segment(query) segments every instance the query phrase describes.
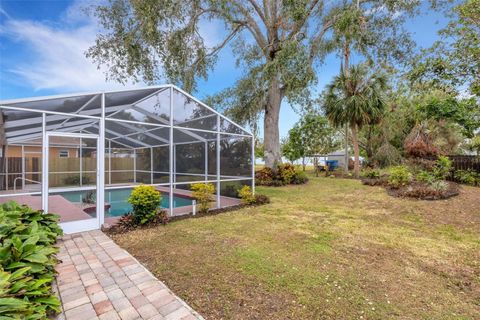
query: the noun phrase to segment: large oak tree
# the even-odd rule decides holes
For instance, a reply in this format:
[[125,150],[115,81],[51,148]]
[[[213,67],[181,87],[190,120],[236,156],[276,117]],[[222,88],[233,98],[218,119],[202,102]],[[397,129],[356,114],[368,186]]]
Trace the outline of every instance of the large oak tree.
[[[353,6],[365,12],[363,24],[367,29],[379,31],[369,33],[371,44],[382,43],[378,50],[387,48],[387,52],[393,52],[390,48],[400,42],[398,31],[407,13],[413,13],[419,2],[410,0],[355,0],[351,1],[301,0],[244,0],[240,1],[214,0],[109,0],[108,4],[95,7],[93,11],[100,23],[103,30],[87,53],[97,64],[107,66],[108,70],[107,77],[122,82],[131,79],[152,82],[165,79],[183,87],[188,91],[194,91],[198,78],[206,78],[215,65],[221,50],[230,44],[244,74],[234,87],[228,90],[231,104],[264,113],[264,137],[266,166],[272,167],[281,160],[279,134],[279,119],[281,103],[286,98],[293,104],[308,94],[308,87],[316,80],[316,63],[322,62],[324,57],[335,48],[333,29],[337,20]],[[223,24],[224,38],[209,46],[201,29],[201,25],[213,21]]]

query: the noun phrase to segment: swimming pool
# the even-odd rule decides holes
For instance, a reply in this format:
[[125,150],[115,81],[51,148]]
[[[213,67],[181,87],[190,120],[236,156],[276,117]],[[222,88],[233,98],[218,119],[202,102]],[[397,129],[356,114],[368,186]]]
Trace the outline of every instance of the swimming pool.
[[[132,207],[127,201],[132,189],[116,189],[105,191],[105,203],[110,204],[110,208],[105,211],[105,216],[110,217],[121,216],[131,211]],[[82,202],[82,198],[86,195],[87,191],[75,191],[71,192],[57,193],[69,201],[74,202]],[[192,200],[188,198],[174,195],[173,202],[174,208],[192,205]],[[162,193],[162,198],[160,206],[163,208],[169,208],[169,194]]]

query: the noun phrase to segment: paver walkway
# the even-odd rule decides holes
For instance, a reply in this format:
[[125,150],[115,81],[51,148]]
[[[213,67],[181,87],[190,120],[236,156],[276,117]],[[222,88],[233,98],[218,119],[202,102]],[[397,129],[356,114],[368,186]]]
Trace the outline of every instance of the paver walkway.
[[97,230],[64,236],[59,242],[60,251],[58,257],[62,262],[56,268],[58,272],[56,290],[62,302],[63,311],[57,319],[75,320],[80,319],[152,319],[156,320],[165,319],[171,320],[176,319],[203,319],[184,302],[174,294],[127,252],[117,245],[101,231]]

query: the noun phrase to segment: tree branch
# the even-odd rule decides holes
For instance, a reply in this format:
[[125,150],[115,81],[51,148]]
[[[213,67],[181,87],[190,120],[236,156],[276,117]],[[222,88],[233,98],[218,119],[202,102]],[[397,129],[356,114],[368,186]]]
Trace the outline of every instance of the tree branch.
[[[262,33],[260,28],[259,26],[255,21],[246,8],[240,5],[239,2],[234,1],[233,3],[239,10],[244,17],[246,21],[246,25],[247,29],[251,32],[257,43],[264,53],[266,56],[267,54],[267,50],[266,52],[267,45],[267,41]],[[268,30],[268,26],[266,25],[266,26]]]
[[288,40],[291,40],[303,27],[313,11],[319,2],[319,0],[314,0],[311,4],[307,10],[307,13],[303,19],[294,25],[292,30],[288,36],[287,37]]
[[260,18],[267,27],[268,23],[268,22],[260,7],[256,1],[254,0],[248,0],[248,1],[253,7],[259,16]]
[[192,68],[196,66],[198,63],[202,62],[205,58],[210,57],[216,54],[228,44],[228,42],[246,25],[240,24],[238,24],[227,36],[220,44],[213,48],[210,52],[194,61],[191,66]]
[[332,27],[335,20],[334,16],[331,20],[327,21],[315,36],[311,42],[310,52],[309,56],[309,60],[310,64],[312,63],[315,56],[320,48],[319,43],[318,45],[319,42],[324,36],[328,30]]

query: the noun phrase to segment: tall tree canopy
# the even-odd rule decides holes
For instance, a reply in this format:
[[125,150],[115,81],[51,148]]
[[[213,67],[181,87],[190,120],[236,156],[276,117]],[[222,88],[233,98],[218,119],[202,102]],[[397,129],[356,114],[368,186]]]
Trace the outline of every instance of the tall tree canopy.
[[[336,47],[332,29],[357,20],[361,18],[364,37],[373,51],[386,56],[394,56],[405,38],[401,27],[407,13],[413,14],[419,1],[401,0],[355,0],[351,1],[301,0],[251,0],[239,1],[217,0],[109,0],[107,4],[97,6],[94,11],[104,31],[97,37],[95,45],[88,50],[87,55],[97,63],[108,67],[107,77],[122,82],[130,79],[154,82],[164,78],[190,91],[195,89],[197,78],[207,78],[209,72],[213,69],[221,50],[231,43],[238,64],[243,66],[244,74],[234,87],[225,92],[232,107],[264,112],[265,165],[271,167],[280,161],[279,122],[280,107],[285,97],[293,104],[308,94],[308,87],[317,79],[314,64],[322,61],[326,54]],[[202,22],[220,21],[224,26],[224,38],[209,46],[200,28]],[[353,7],[363,12],[348,18],[347,14]]]
[[409,75],[411,80],[418,83],[436,86],[451,90],[468,88],[470,93],[480,97],[480,0],[464,0],[456,3],[455,7],[447,13],[450,21],[446,27],[439,32],[441,39],[428,49],[418,56],[412,65],[412,69]]

